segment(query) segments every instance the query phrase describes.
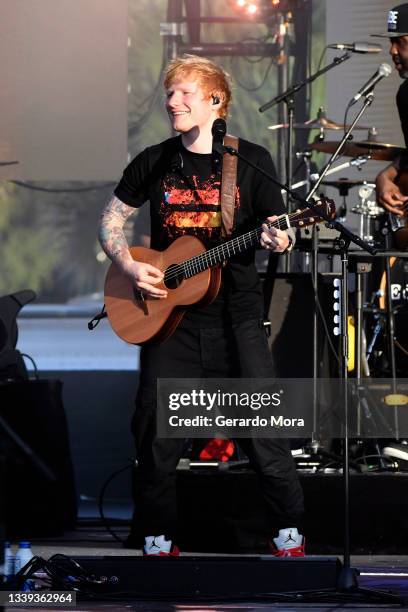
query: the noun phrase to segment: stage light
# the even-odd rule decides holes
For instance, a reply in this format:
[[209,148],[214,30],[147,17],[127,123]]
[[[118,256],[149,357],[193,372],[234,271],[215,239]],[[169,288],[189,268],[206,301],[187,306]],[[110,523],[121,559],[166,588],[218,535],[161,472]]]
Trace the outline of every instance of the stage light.
[[257,5],[253,3],[248,4],[248,5],[246,10],[249,15],[253,15],[257,13],[258,9],[258,5]]
[[303,8],[309,0],[228,0],[228,4],[234,12],[239,13],[243,16],[245,15],[250,18],[253,17],[262,17],[269,18],[284,13],[288,14],[295,9]]
[[260,0],[235,0],[230,3],[233,9],[241,13],[249,16],[253,16],[259,13],[260,9],[261,9]]

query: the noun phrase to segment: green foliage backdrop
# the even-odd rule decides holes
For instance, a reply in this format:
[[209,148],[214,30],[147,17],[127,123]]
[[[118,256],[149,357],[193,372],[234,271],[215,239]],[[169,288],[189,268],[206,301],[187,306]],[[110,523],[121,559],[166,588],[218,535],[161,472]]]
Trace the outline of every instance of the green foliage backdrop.
[[[100,250],[96,238],[96,227],[101,208],[111,193],[112,186],[94,185],[94,190],[62,193],[31,190],[5,181],[0,187],[0,232],[1,254],[0,295],[30,288],[38,292],[38,301],[63,302],[75,297],[102,291],[107,262],[99,261],[96,256]],[[170,131],[163,108],[163,96],[160,84],[160,75],[163,62],[163,40],[159,35],[160,23],[166,21],[167,0],[129,0],[129,35],[131,43],[129,49],[129,151],[132,157],[146,146],[169,137]],[[277,93],[276,67],[267,59],[250,63],[243,58],[216,58],[232,76],[235,84],[234,99],[229,126],[230,131],[265,146],[276,155],[276,136],[266,129],[268,125],[277,121],[276,109],[261,116],[256,109]],[[266,34],[266,26],[252,24],[235,26],[219,24],[203,26],[202,39],[207,42],[232,42]],[[311,64],[315,68],[324,45],[324,0],[310,0],[313,4],[313,40]],[[218,15],[229,14],[228,4],[222,0],[210,0],[205,5],[205,11]],[[324,83],[321,79],[314,87],[312,98],[313,115],[324,98]],[[89,186],[73,181],[63,186],[70,190]],[[39,188],[60,189],[62,184],[37,184]],[[264,84],[256,91],[248,92],[238,82],[250,88],[258,86],[265,79]]]

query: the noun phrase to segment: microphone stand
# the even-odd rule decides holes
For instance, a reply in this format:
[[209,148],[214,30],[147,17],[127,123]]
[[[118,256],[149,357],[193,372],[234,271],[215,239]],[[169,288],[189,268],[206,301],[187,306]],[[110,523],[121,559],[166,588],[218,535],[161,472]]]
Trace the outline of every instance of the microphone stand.
[[320,76],[338,65],[347,60],[351,57],[351,53],[346,53],[341,56],[334,58],[333,62],[329,64],[301,82],[300,80],[297,84],[293,85],[284,92],[275,97],[271,100],[260,107],[258,110],[262,113],[268,110],[278,103],[285,102],[287,98],[292,96],[309,83],[313,81]]
[[[294,132],[294,117],[295,95],[308,84],[312,82],[322,75],[351,58],[351,53],[346,52],[339,57],[335,57],[333,61],[323,68],[317,71],[309,77],[293,85],[285,91],[260,107],[258,110],[262,113],[283,101],[287,107],[288,122],[287,143],[286,178],[286,204],[288,212],[292,212],[291,200],[290,198],[292,186],[293,174],[293,154]],[[313,342],[314,352],[314,376],[317,375],[317,350],[316,346],[317,336],[317,322],[316,303],[314,309],[314,338]],[[285,273],[289,272],[291,268],[291,254],[288,254],[285,263]],[[317,232],[315,227],[312,232],[314,247],[313,252],[317,252]],[[270,302],[272,296],[270,293],[264,297],[266,302]],[[271,268],[272,258],[270,256],[268,264],[268,272]],[[317,264],[314,259],[312,263],[314,272]],[[315,279],[314,283],[315,291],[317,291],[317,282]],[[317,277],[317,268],[316,273],[312,273]]]
[[268,110],[277,104],[284,102],[287,107],[288,124],[287,149],[286,174],[286,185],[288,189],[287,194],[287,208],[291,213],[290,198],[290,193],[293,170],[293,146],[294,140],[293,136],[294,130],[294,116],[295,94],[309,83],[313,81],[323,74],[347,60],[351,57],[351,53],[346,53],[339,57],[334,58],[333,62],[304,80],[299,82],[260,107],[258,110],[262,113]]
[[381,601],[396,602],[400,603],[404,600],[396,595],[383,591],[359,587],[357,577],[358,571],[350,565],[350,506],[349,483],[350,470],[349,457],[349,438],[348,387],[348,336],[347,332],[348,314],[348,251],[351,241],[374,256],[378,250],[345,227],[340,222],[330,219],[325,211],[318,210],[312,200],[313,196],[350,135],[354,127],[364,112],[372,103],[374,96],[372,91],[364,96],[364,104],[349,128],[345,133],[336,150],[323,170],[317,182],[305,199],[279,182],[276,178],[257,166],[233,147],[221,145],[219,149],[237,157],[289,193],[294,200],[313,210],[318,217],[322,217],[329,225],[340,233],[337,243],[338,249],[341,256],[341,328],[340,332],[341,344],[341,372],[343,409],[344,419],[343,454],[344,527],[343,566],[339,575],[337,585],[337,591],[351,595],[365,595]]
[[[317,389],[318,367],[318,313],[317,309],[318,293],[318,259],[319,245],[318,234],[315,227],[313,228],[312,239],[312,268],[311,272],[313,283],[314,306],[313,313],[313,377],[314,381],[313,392],[314,418],[315,424],[317,421]],[[332,155],[312,188],[306,196],[307,202],[314,196],[325,177],[329,172],[358,121],[366,110],[372,103],[374,98],[374,94],[372,90],[364,97],[364,104],[349,127],[345,132],[335,151]],[[317,453],[321,446],[317,434],[317,430],[314,428],[311,444],[312,453]],[[350,559],[348,536],[345,536],[345,542],[344,553],[348,560]],[[340,367],[340,376],[347,376],[347,367],[342,363]],[[348,504],[348,493],[345,496],[345,503]],[[347,457],[348,455],[348,436],[347,438]],[[341,228],[336,227],[340,232],[342,234]],[[347,535],[350,529],[346,528]],[[347,330],[347,318],[346,320],[346,328]],[[348,482],[346,487],[348,491]],[[346,448],[344,452],[346,455]]]

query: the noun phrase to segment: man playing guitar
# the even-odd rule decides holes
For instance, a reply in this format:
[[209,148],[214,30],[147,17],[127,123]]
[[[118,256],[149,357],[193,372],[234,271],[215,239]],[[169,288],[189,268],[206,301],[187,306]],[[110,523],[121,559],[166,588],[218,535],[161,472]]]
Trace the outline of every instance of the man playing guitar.
[[[212,304],[191,306],[173,334],[162,343],[142,345],[140,380],[132,429],[135,438],[138,463],[135,490],[135,510],[132,530],[134,548],[137,536],[144,538],[144,555],[176,555],[177,517],[175,478],[176,468],[183,451],[184,440],[158,438],[156,430],[156,383],[158,378],[187,378],[240,376],[250,378],[268,378],[274,375],[262,320],[262,293],[254,262],[254,249],[235,256],[223,267],[221,289]],[[212,61],[193,56],[172,60],[165,72],[166,108],[172,128],[180,135],[148,148],[137,156],[125,170],[112,198],[104,208],[100,225],[100,243],[110,259],[147,299],[166,300],[166,287],[162,284],[163,272],[155,266],[132,260],[123,230],[125,220],[149,199],[152,232],[151,247],[159,251],[166,249],[179,237],[187,235],[198,237],[208,249],[221,241],[220,183],[221,171],[212,154],[212,127],[215,119],[227,117],[231,94],[228,75]],[[279,556],[304,556],[304,541],[298,530],[303,512],[303,496],[287,440],[250,438],[239,441],[259,477],[269,516],[272,552]],[[234,234],[240,235],[245,230],[285,212],[279,189],[260,174],[239,160],[235,193],[235,217]],[[264,225],[260,243],[263,248],[279,253],[289,250],[291,241],[288,232]],[[269,152],[257,145],[239,138],[239,150],[261,168],[274,174],[274,167]]]
[[[390,53],[396,69],[404,81],[399,88],[396,99],[406,147],[408,146],[408,22],[408,3],[399,5],[388,12],[388,33],[380,36],[390,38]],[[378,174],[376,181],[377,197],[378,201],[387,211],[400,218],[406,217],[407,211],[408,192],[404,193],[405,189],[400,186],[400,178],[403,171],[408,171],[408,156],[403,155]]]

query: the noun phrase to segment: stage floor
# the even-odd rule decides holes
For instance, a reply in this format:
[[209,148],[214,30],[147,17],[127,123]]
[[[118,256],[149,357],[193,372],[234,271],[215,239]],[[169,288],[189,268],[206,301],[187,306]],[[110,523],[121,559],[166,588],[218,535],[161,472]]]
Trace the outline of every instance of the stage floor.
[[[71,609],[80,612],[88,610],[132,610],[154,612],[172,611],[177,612],[228,612],[244,610],[253,612],[279,609],[285,611],[300,609],[319,610],[319,611],[340,609],[355,610],[363,609],[382,610],[394,610],[402,607],[391,604],[346,601],[320,602],[271,602],[256,598],[249,601],[220,600],[204,601],[186,601],[181,598],[177,601],[156,601],[153,593],[151,600],[132,599],[125,601],[110,601],[101,597],[93,601],[78,601],[76,607]],[[112,536],[101,526],[80,525],[76,530],[58,538],[40,539],[32,540],[32,549],[35,554],[46,559],[57,553],[73,557],[104,557],[108,556],[125,557],[141,557],[141,551],[124,549],[121,543],[113,540]],[[352,555],[352,566],[360,571],[359,586],[376,589],[389,590],[408,598],[408,556]],[[212,557],[217,560],[222,554],[184,552],[182,557]],[[117,535],[124,539],[128,530],[125,526],[116,525],[114,528]],[[227,555],[231,557],[253,557],[258,555]],[[318,555],[312,557],[318,560]],[[172,559],[176,564],[178,559]]]

